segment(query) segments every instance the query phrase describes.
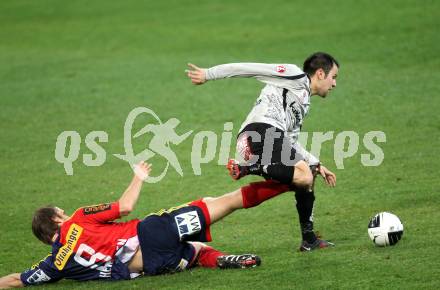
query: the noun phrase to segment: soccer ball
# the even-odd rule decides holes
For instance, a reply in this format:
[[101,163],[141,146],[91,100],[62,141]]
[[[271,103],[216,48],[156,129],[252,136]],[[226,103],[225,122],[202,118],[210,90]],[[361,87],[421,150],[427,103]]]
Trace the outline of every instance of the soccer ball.
[[375,215],[370,221],[368,225],[368,232],[369,236],[375,245],[383,247],[395,245],[401,238],[403,234],[403,225],[400,220],[397,216],[391,213],[386,212],[382,212]]

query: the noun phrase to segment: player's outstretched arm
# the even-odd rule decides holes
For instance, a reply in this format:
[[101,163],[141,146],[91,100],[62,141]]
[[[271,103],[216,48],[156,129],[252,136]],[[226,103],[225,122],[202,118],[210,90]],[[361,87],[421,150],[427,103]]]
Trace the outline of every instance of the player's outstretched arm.
[[190,69],[186,70],[187,75],[191,80],[193,84],[198,85],[202,84],[210,80],[215,80],[236,77],[255,77],[261,81],[265,82],[270,80],[275,81],[281,86],[287,82],[305,77],[304,73],[298,66],[291,64],[276,64],[254,63],[231,63],[218,65],[207,69],[205,68],[200,68],[193,64],[189,63],[188,65]]
[[25,287],[21,280],[20,278],[20,274],[18,273],[14,273],[0,278],[0,289],[17,288]]
[[207,81],[206,78],[206,69],[197,67],[196,65],[189,63],[188,64],[189,69],[188,69],[184,71],[188,74],[187,75],[191,80],[194,85],[199,85],[203,84]]
[[127,215],[133,210],[135,205],[137,202],[143,182],[147,179],[151,170],[151,165],[145,162],[141,162],[135,166],[134,171],[134,176],[130,184],[123,194],[119,200],[120,215],[123,216]]

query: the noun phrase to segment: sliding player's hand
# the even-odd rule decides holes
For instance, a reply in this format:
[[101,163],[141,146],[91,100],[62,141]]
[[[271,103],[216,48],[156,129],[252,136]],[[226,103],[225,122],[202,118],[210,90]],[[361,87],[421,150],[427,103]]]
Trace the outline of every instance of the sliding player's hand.
[[191,79],[192,83],[196,85],[200,85],[206,82],[206,70],[202,68],[200,68],[193,64],[189,63],[188,64],[188,65],[190,69],[185,70],[185,73],[186,71],[188,77]]
[[325,167],[326,166],[321,165],[319,166],[318,167],[318,172],[324,179],[326,184],[332,187],[334,187],[336,184],[336,175]]
[[136,165],[135,165],[133,169],[136,177],[143,181],[144,181],[148,178],[149,174],[151,171],[151,164],[141,161],[141,162]]

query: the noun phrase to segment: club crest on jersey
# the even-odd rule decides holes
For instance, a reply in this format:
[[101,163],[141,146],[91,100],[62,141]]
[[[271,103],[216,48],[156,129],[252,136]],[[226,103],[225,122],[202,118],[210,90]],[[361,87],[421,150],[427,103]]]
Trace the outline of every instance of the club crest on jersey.
[[197,211],[190,211],[192,212],[183,213],[176,216],[175,215],[175,220],[178,230],[181,241],[183,237],[189,235],[200,232],[201,230],[201,224]]
[[108,204],[101,204],[93,206],[84,207],[83,210],[84,215],[93,214],[105,211],[111,209],[111,204],[107,203]]
[[60,272],[65,266],[68,260],[72,254],[77,243],[82,233],[83,229],[82,227],[76,224],[72,224],[69,229],[66,236],[66,242],[59,250],[55,258],[55,265]]
[[276,71],[279,73],[284,73],[286,71],[286,67],[282,65],[280,65],[276,67]]

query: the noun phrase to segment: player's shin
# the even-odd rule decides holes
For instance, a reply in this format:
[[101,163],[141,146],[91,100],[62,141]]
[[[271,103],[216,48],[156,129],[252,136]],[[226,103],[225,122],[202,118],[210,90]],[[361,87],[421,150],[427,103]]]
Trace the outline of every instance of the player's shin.
[[242,197],[243,201],[243,207],[248,208],[256,206],[265,201],[273,197],[285,192],[289,190],[289,186],[272,180],[267,180],[269,181],[255,182],[241,188]]
[[303,189],[297,189],[295,194],[296,202],[296,207],[298,212],[299,218],[302,237],[303,240],[308,242],[313,243],[317,238],[313,230],[313,210],[314,202],[315,198],[313,190]]
[[213,248],[208,246],[205,246],[200,249],[197,259],[198,266],[199,265],[203,267],[214,268],[218,267],[217,266],[217,258],[221,256],[224,256],[225,254]]
[[234,268],[239,268],[243,269],[247,268],[251,268],[261,265],[261,258],[253,254],[230,255],[221,252],[209,246],[204,245],[200,251],[197,258],[197,262],[199,266],[211,268],[229,269]]

